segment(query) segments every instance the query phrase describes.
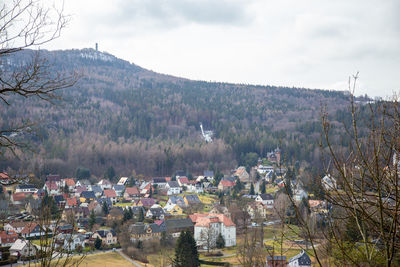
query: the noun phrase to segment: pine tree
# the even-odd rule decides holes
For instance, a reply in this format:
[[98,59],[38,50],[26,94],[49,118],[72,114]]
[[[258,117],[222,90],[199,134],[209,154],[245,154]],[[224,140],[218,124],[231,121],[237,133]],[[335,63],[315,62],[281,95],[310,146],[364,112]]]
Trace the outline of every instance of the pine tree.
[[173,265],[175,267],[196,267],[200,266],[198,253],[196,243],[190,231],[185,231],[187,232],[182,231],[177,241],[175,249],[175,257]]
[[265,194],[266,192],[266,184],[265,180],[263,180],[261,186],[261,194]]
[[95,248],[99,250],[100,248],[101,250],[102,244],[102,240],[97,236],[95,241],[94,244]]
[[104,214],[104,215],[108,215],[109,211],[109,209],[108,205],[106,201],[105,202],[104,200],[102,209]]
[[138,218],[138,222],[143,222],[144,220],[144,215],[143,210],[144,209],[140,208]]
[[255,195],[255,192],[253,183],[251,183],[250,191],[250,195]]
[[94,210],[92,210],[90,216],[89,223],[89,227],[91,231],[96,221],[96,216],[95,218]]
[[221,233],[220,233],[217,238],[216,243],[216,247],[219,248],[224,248],[225,246],[225,241]]

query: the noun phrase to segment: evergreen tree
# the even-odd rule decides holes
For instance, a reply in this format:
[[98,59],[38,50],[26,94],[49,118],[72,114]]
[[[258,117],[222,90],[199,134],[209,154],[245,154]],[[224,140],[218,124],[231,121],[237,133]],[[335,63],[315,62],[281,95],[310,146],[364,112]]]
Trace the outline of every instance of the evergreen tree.
[[150,188],[149,197],[152,197],[153,193],[153,190],[151,186]]
[[263,180],[261,186],[261,194],[265,194],[266,192],[266,184],[265,180]]
[[91,231],[96,221],[96,216],[95,218],[94,210],[92,210],[90,215],[89,222],[89,228]]
[[144,220],[144,215],[142,207],[139,211],[138,220],[138,222],[143,222]]
[[110,166],[106,171],[106,172],[104,176],[111,181],[115,178],[116,174],[114,169],[113,166]]
[[102,208],[104,215],[108,215],[109,211],[109,209],[108,205],[106,201],[104,201],[103,204]]
[[251,195],[255,195],[255,192],[253,183],[251,183],[250,192],[249,194]]
[[225,246],[225,241],[221,233],[220,233],[217,238],[216,243],[216,247],[219,248],[224,248]]
[[102,248],[102,240],[97,236],[95,241],[94,244],[95,248],[99,250]]
[[196,243],[190,231],[185,231],[187,232],[182,231],[177,241],[175,249],[175,257],[173,265],[173,267],[196,267],[200,266],[198,253]]

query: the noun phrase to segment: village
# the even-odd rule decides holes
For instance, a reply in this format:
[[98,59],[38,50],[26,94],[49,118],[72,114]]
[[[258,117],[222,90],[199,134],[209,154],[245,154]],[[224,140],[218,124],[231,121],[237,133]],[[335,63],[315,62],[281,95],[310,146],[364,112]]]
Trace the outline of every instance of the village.
[[[10,183],[2,187],[2,198],[0,210],[2,222],[0,234],[1,262],[8,263],[35,259],[39,246],[46,246],[43,242],[43,235],[53,243],[56,249],[73,254],[77,254],[99,250],[120,249],[131,258],[140,262],[151,263],[151,254],[155,254],[158,261],[157,251],[148,251],[149,257],[137,254],[145,254],[146,242],[160,241],[172,252],[174,241],[182,231],[188,230],[192,232],[198,248],[204,255],[215,261],[226,261],[239,265],[236,259],[239,253],[236,248],[242,241],[243,234],[254,229],[262,229],[262,241],[270,252],[265,261],[266,266],[300,266],[311,266],[311,258],[307,253],[299,230],[293,223],[280,218],[279,212],[287,202],[283,204],[281,194],[286,195],[285,185],[287,170],[279,166],[281,152],[277,150],[268,155],[249,171],[244,166],[240,166],[228,174],[215,173],[211,170],[205,170],[202,175],[192,177],[181,170],[176,171],[172,177],[154,177],[148,180],[139,180],[134,177],[120,177],[115,184],[104,178],[95,183],[87,179],[65,178],[52,174],[46,176],[44,186],[40,189],[29,183]],[[307,203],[313,217],[321,218],[329,211],[325,201],[311,198],[300,183],[292,183],[292,201]],[[279,244],[287,249],[284,255],[277,253],[277,236],[287,234],[286,241]],[[41,211],[45,207],[51,209],[52,216],[45,225]],[[323,185],[328,189],[334,186],[335,181],[327,176],[322,178]],[[6,172],[1,172],[0,177],[3,185],[12,179]]]

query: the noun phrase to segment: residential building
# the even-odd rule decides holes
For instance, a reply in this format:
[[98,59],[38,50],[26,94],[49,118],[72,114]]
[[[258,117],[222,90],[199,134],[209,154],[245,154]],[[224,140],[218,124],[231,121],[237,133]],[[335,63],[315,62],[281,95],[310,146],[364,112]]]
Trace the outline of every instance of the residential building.
[[267,256],[267,260],[266,265],[268,267],[286,267],[287,265],[287,260],[286,256]]
[[110,189],[105,189],[104,192],[104,197],[111,199],[111,201],[114,205],[117,201],[117,195],[115,191],[116,190]]
[[117,236],[114,230],[112,229],[106,229],[104,230],[98,230],[92,235],[92,239],[96,239],[98,236],[102,241],[103,245],[112,245],[117,244],[118,240],[117,241]]
[[126,187],[124,194],[124,198],[130,200],[128,199],[132,199],[140,197],[140,193],[137,187],[136,186],[134,187]]
[[322,179],[322,184],[325,190],[329,191],[337,189],[337,183],[336,179],[332,177],[332,176],[328,174],[329,175],[325,175]]
[[112,183],[109,181],[105,179],[100,180],[97,184],[98,185],[104,190],[105,189],[111,189],[112,187]]
[[126,185],[129,179],[128,177],[121,177],[118,182],[117,184],[120,185]]
[[157,178],[153,178],[152,185],[154,185],[152,186],[157,185],[157,187],[161,189],[165,188],[165,187],[167,183],[166,179],[163,177],[159,177]]
[[293,257],[289,259],[288,267],[311,267],[311,260],[310,258],[304,250],[303,249],[300,253]]
[[176,195],[181,193],[181,187],[180,187],[178,182],[176,181],[171,181],[167,182],[167,183],[165,187],[167,190],[167,195]]
[[266,206],[267,208],[272,209],[274,205],[274,197],[270,194],[259,194],[255,199],[256,202],[259,202]]
[[19,184],[21,185],[17,185],[16,188],[15,192],[18,193],[30,193],[32,194],[37,192],[38,190],[34,185],[24,184]]
[[28,238],[39,237],[43,235],[45,235],[45,230],[37,223],[33,222],[29,222],[24,228],[21,232],[21,236],[25,238]]
[[117,196],[118,197],[122,197],[125,190],[125,186],[123,185],[122,185],[116,184],[118,185],[113,185],[113,188]]
[[13,245],[18,238],[18,234],[14,231],[0,231],[0,246],[3,247],[8,247]]
[[27,257],[36,255],[37,251],[37,250],[36,246],[31,243],[31,242],[27,240],[17,239],[14,244],[10,247],[10,255],[18,258],[23,257]]
[[243,166],[241,166],[236,169],[236,170],[233,174],[233,176],[238,177],[241,182],[247,183],[251,180],[249,180],[250,176],[248,172],[247,172],[245,167]]
[[74,179],[70,178],[66,178],[68,179],[63,179],[62,182],[62,187],[68,187],[68,189],[71,193],[75,188],[76,184]]
[[146,213],[146,217],[149,218],[153,218],[161,220],[165,219],[164,218],[165,214],[164,210],[160,207],[156,207],[158,208],[150,208]]
[[217,238],[220,233],[225,241],[225,246],[227,247],[236,246],[236,226],[231,219],[226,216],[222,214],[207,214],[209,213],[202,214],[196,213],[189,216],[194,224],[194,237],[198,246],[202,247],[203,249],[207,249],[208,245],[211,247],[215,247]]
[[194,233],[194,225],[191,219],[189,218],[184,218],[180,219],[169,219],[165,221],[166,226],[166,230],[168,234],[170,234],[174,237],[179,237],[181,231],[185,231],[188,230]]
[[131,237],[130,239],[133,241],[138,240],[146,240],[156,238],[161,238],[161,233],[166,231],[166,224],[162,221],[158,221],[158,223],[145,224],[140,222],[130,225],[129,230]]
[[235,186],[235,182],[223,179],[219,182],[218,186],[218,190],[225,192],[229,191]]
[[183,196],[185,204],[187,205],[185,206],[189,206],[202,204],[202,203],[199,198],[197,194],[193,194],[195,195],[185,195]]
[[18,221],[16,222],[12,222],[8,223],[4,226],[4,230],[7,231],[13,231],[17,233],[18,234],[20,234],[25,227],[25,226],[29,224],[31,222],[26,222]]

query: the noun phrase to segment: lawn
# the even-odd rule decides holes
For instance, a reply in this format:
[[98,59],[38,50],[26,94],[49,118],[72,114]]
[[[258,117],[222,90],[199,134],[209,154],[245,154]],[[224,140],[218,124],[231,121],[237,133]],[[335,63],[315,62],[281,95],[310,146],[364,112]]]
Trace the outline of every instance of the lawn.
[[[106,267],[106,266],[111,267],[121,267],[134,266],[134,265],[126,260],[116,252],[108,252],[104,253],[96,254],[86,256],[80,266],[89,267],[103,266]],[[74,259],[75,261],[79,259],[77,255]],[[32,264],[29,266],[38,266],[40,265]],[[62,264],[62,260],[61,259],[60,264]],[[25,265],[23,266],[27,266],[29,265]],[[55,262],[54,265],[55,267]]]

